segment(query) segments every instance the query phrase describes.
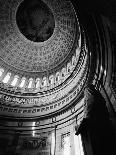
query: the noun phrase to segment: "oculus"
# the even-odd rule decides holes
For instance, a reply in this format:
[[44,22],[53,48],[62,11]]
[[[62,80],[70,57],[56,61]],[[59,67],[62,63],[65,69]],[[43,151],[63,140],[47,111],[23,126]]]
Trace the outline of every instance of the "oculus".
[[5,0],[5,4],[2,0],[0,0],[0,66],[3,66],[8,69],[12,70],[18,75],[23,72],[24,77],[25,76],[29,75],[30,77],[32,72],[36,76],[40,77],[46,76],[62,69],[70,59],[78,46],[79,42],[80,30],[79,24],[77,20],[76,15],[71,2],[68,0],[63,0],[62,4],[60,0],[16,0],[8,1],[10,0]]
[[16,17],[17,24],[20,31],[26,38],[32,41],[37,42],[43,42],[49,39],[52,35],[54,31],[55,23],[54,16],[51,10],[43,1],[39,0],[40,1],[36,0],[32,1],[30,0],[24,0],[19,6],[17,10]]

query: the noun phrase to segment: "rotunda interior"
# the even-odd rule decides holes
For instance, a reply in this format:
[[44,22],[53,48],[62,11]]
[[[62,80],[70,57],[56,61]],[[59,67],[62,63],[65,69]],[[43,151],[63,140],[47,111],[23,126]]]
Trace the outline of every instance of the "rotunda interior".
[[90,0],[83,1],[69,0],[4,0],[0,0],[0,155],[86,155],[116,155],[115,147],[116,133],[116,65],[115,61],[116,55],[116,28],[116,17],[115,4],[114,0],[105,2],[104,0],[94,2]]

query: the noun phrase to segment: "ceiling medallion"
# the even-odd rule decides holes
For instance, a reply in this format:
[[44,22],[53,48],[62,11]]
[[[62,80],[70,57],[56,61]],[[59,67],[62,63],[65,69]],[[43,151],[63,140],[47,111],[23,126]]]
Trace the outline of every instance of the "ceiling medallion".
[[13,1],[6,0],[5,1],[0,0],[0,63],[3,62],[11,69],[14,68],[18,70],[18,71],[23,70],[21,71],[32,73],[30,72],[36,73],[47,72],[53,69],[62,64],[69,54],[71,53],[75,43],[76,37],[79,33],[79,27],[74,10],[72,4],[69,0],[52,0],[54,1],[46,0],[23,0],[25,1],[19,0],[11,0]]

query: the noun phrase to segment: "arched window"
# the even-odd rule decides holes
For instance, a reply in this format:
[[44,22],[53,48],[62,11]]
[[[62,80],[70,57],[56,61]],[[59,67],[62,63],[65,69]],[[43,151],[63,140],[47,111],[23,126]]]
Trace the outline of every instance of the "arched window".
[[40,78],[37,78],[36,81],[36,88],[39,89],[40,89],[41,83],[41,82]]
[[33,86],[33,79],[31,78],[29,79],[28,88],[32,88]]
[[70,61],[67,65],[67,74],[70,75],[72,67]]
[[26,78],[24,77],[22,77],[21,82],[19,86],[19,87],[23,88],[25,84],[26,80]]
[[4,71],[4,69],[2,68],[0,68],[0,77],[1,77]]
[[62,74],[61,73],[62,77],[62,82],[66,79],[66,75],[67,71],[66,73],[66,68],[62,68],[62,72],[61,70]]
[[49,78],[49,82],[50,88],[53,88],[54,84],[54,76],[52,74]]
[[16,86],[17,82],[18,82],[19,76],[17,75],[15,75],[14,78],[11,83],[12,86]]
[[46,81],[48,81],[47,78],[48,77],[44,77],[42,81],[42,89],[45,89],[46,90],[48,82]]
[[4,83],[8,83],[9,79],[10,81],[11,73],[7,73],[2,82]]
[[76,57],[74,55],[72,58],[72,65],[74,69],[76,65],[77,64],[76,61]]
[[61,76],[60,72],[57,72],[55,78],[55,85],[57,85],[61,83]]
[[76,50],[76,61],[78,62],[81,49],[78,47]]

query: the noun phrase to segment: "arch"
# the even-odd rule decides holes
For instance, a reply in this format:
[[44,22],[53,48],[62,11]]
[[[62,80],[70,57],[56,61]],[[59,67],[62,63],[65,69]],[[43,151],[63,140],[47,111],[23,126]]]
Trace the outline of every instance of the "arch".
[[19,76],[17,75],[15,75],[11,83],[12,86],[16,86],[17,82],[18,82]]
[[23,88],[25,85],[26,81],[26,77],[22,77],[21,82],[19,86],[21,88]]
[[33,78],[30,78],[28,84],[28,88],[30,88],[28,89],[33,88]]
[[61,84],[61,76],[60,72],[57,72],[55,78],[55,85],[57,85]]
[[76,50],[76,61],[78,62],[80,54],[81,49],[78,47]]
[[3,75],[4,69],[2,68],[0,68],[0,77]]
[[67,65],[67,72],[68,76],[71,74],[72,68],[71,62],[68,62]]
[[72,58],[72,64],[73,70],[75,68],[77,63],[76,58],[74,55]]
[[51,88],[53,88],[54,84],[54,75],[50,75],[49,80],[50,89]]
[[36,89],[40,89],[41,85],[41,80],[42,79],[38,78],[36,80]]
[[66,76],[67,72],[65,67],[64,68],[63,67],[61,71],[62,83],[66,78]]
[[8,72],[5,76],[2,82],[4,83],[8,83],[9,79],[10,81],[11,73]]
[[42,81],[42,85],[41,86],[44,91],[45,88],[45,91],[48,85],[48,82],[47,77],[43,77]]

